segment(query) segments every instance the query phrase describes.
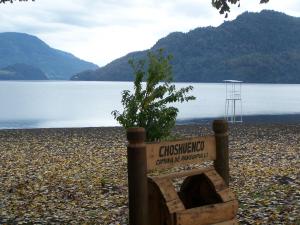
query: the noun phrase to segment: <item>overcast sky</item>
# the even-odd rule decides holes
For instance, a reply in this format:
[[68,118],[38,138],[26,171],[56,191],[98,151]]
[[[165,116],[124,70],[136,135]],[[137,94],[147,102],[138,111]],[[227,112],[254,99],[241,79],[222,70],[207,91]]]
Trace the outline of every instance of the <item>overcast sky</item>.
[[[9,31],[18,32],[24,32],[29,34],[36,35],[52,47],[69,52],[82,59],[90,61],[102,66],[132,51],[144,50],[149,48],[155,44],[157,40],[167,35],[171,32],[178,31],[187,32],[197,27],[211,26],[219,26],[224,20],[224,16],[219,14],[218,11],[211,6],[211,0],[35,0],[35,2],[20,2],[0,4],[0,32],[5,32]],[[239,9],[236,5],[231,7],[231,12],[228,19],[232,20],[238,15],[245,11],[260,11],[263,9],[271,9],[283,12],[289,15],[300,17],[300,0],[272,0],[267,4],[260,5],[258,0],[241,0],[241,5]]]

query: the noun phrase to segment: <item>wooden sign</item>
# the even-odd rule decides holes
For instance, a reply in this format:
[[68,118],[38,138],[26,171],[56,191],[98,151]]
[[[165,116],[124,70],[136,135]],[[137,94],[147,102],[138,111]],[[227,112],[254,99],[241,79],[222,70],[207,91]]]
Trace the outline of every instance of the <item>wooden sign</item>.
[[[214,169],[225,181],[224,186],[217,181],[216,188],[228,186],[229,182],[229,165],[228,142],[228,125],[226,121],[222,120],[215,120],[213,123],[214,136],[199,137],[177,141],[154,143],[145,143],[146,133],[145,129],[140,127],[130,128],[127,131],[127,136],[128,144],[127,149],[128,171],[129,218],[129,225],[188,225],[201,224],[197,222],[207,217],[212,218],[215,223],[214,214],[217,213],[218,221],[221,220],[218,214],[226,209],[217,205],[217,210],[210,210],[210,206],[202,206],[206,209],[198,211],[195,207],[182,211],[184,205],[178,194],[174,195],[177,190],[170,191],[171,182],[159,182],[152,186],[146,173],[154,169],[175,167],[186,164],[190,164],[213,160]],[[193,171],[181,172],[180,176],[192,176],[198,174]],[[235,220],[225,221],[217,224],[221,225],[230,224],[235,224]],[[158,195],[154,195],[156,187],[165,187]],[[180,175],[178,173],[168,176],[170,180],[172,177],[176,178]],[[171,220],[165,217],[166,213],[172,214]],[[168,210],[163,210],[162,204],[167,204]],[[170,200],[168,203],[161,196],[163,195]],[[230,209],[231,214],[233,208],[231,205],[227,205]],[[156,221],[148,223],[150,218]],[[178,214],[176,218],[174,216],[174,211]],[[173,196],[178,196],[176,201]],[[153,199],[148,197],[152,195]],[[147,209],[151,207],[150,211]],[[158,179],[161,180],[162,176]],[[211,179],[214,183],[214,179]]]
[[176,141],[153,143],[146,144],[147,168],[148,171],[155,169],[159,169],[168,168],[181,165],[188,164],[197,163],[210,160],[216,160],[216,142],[214,136],[206,136],[204,137],[199,137]]

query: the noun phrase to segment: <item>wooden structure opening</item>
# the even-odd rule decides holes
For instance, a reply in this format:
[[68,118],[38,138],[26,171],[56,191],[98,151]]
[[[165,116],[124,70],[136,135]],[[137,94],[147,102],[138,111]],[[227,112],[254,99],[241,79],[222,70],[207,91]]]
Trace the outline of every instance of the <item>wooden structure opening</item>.
[[181,186],[180,192],[178,194],[186,209],[194,208],[206,205],[213,204],[222,203],[222,200],[220,196],[217,192],[211,180],[204,174],[200,174],[198,175],[190,176],[185,179]]

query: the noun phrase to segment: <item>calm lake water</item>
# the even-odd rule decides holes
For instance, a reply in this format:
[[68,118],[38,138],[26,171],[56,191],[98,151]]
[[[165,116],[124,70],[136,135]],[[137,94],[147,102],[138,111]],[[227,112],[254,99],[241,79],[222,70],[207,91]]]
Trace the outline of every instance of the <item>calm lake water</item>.
[[[0,129],[13,128],[37,128],[60,127],[83,127],[114,126],[118,125],[111,115],[111,111],[115,109],[121,110],[122,106],[120,102],[121,98],[121,91],[125,89],[132,89],[132,83],[128,82],[84,82],[54,81],[38,82],[16,81],[0,81]],[[300,85],[280,84],[243,84],[242,89],[243,111],[243,115],[253,115],[268,114],[272,115],[281,114],[300,114]],[[192,94],[197,97],[196,101],[185,103],[178,105],[179,111],[178,119],[185,119],[215,117],[220,117],[224,116],[225,100],[225,85],[220,83],[207,84],[203,83],[177,83],[176,86],[181,87],[188,85],[193,85],[194,87]]]

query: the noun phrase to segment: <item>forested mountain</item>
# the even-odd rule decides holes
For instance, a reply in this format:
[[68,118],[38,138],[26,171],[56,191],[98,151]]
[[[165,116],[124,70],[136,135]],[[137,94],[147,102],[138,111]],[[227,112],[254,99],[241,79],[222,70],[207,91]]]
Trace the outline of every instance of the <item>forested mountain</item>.
[[49,46],[44,42],[37,38],[37,37],[22,33],[7,32],[3,33],[0,33],[0,68],[15,64],[24,64],[33,66],[43,71],[47,76],[50,79],[69,80],[71,76],[75,74],[84,70],[93,69],[99,68],[96,65],[79,59],[69,53],[54,49]]
[[[159,40],[150,50],[155,50],[163,47],[166,51],[174,56],[172,63],[175,81],[196,82],[220,82],[225,79],[235,79],[242,80],[246,82],[265,83],[300,83],[300,18],[293,17],[274,11],[264,10],[259,13],[251,13],[247,12],[240,15],[233,21],[228,21],[217,27],[213,27],[197,28],[187,33],[175,32],[170,34],[166,37]],[[129,59],[137,59],[145,58],[147,51],[134,52],[115,60],[107,65],[94,71],[87,71],[77,74],[71,78],[74,80],[102,80],[125,81],[133,80],[132,70],[128,64]]]
[[23,64],[14,64],[1,69],[0,70],[0,80],[48,80],[47,76],[39,69],[35,67],[29,65]]

